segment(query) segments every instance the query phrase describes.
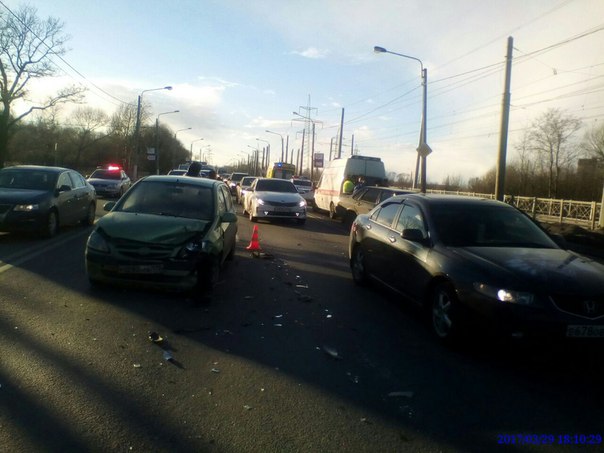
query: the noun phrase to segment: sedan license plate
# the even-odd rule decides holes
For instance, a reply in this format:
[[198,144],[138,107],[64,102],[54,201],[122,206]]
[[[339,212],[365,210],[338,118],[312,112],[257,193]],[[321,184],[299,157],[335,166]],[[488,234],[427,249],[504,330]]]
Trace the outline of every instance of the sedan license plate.
[[162,272],[163,268],[161,264],[153,264],[151,265],[120,265],[118,268],[118,272],[124,274],[158,274]]
[[582,338],[604,338],[604,326],[578,325],[568,325],[567,328],[566,335],[567,337]]
[[277,212],[289,212],[290,208],[284,207],[274,207],[274,211]]

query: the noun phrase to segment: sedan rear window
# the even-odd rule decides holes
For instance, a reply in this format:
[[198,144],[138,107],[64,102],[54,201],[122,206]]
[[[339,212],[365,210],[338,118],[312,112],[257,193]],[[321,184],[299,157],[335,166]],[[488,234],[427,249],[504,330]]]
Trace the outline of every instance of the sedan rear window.
[[211,187],[204,187],[179,183],[150,181],[143,181],[133,187],[124,197],[115,209],[118,211],[131,212],[189,218],[201,220],[212,220],[214,215],[214,207],[213,192]]

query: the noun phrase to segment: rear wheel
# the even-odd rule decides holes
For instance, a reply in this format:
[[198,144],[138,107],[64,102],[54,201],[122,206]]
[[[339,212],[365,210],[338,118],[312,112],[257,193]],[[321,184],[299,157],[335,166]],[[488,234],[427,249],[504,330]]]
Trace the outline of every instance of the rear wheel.
[[82,220],[82,224],[88,226],[94,224],[94,222],[96,214],[96,206],[94,203],[90,203],[90,204],[87,211],[86,217]]
[[337,217],[336,210],[336,209],[333,203],[330,203],[329,210],[329,215],[330,219],[334,219]]
[[365,263],[365,259],[364,252],[361,246],[357,245],[353,250],[350,263],[353,280],[357,285],[364,286],[368,283],[367,271]]

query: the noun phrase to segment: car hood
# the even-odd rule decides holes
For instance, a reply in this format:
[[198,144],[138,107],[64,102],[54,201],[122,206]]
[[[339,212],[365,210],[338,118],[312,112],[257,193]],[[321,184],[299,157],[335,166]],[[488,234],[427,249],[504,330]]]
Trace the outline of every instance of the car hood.
[[158,244],[170,244],[174,245],[181,244],[205,231],[209,227],[210,221],[191,219],[178,217],[122,212],[109,212],[97,222],[97,229],[101,230],[114,239],[121,239]]
[[256,194],[257,198],[260,198],[265,201],[282,202],[294,202],[301,201],[301,196],[297,193],[271,192],[273,191],[257,191]]
[[8,204],[12,204],[33,203],[38,202],[48,196],[49,192],[44,190],[20,189],[0,188],[0,203]]
[[509,284],[521,285],[525,284],[549,292],[563,292],[574,291],[604,294],[604,266],[590,259],[569,251],[558,249],[483,247],[455,248],[455,253],[467,260],[474,262],[482,270],[487,272],[495,278],[506,280]]

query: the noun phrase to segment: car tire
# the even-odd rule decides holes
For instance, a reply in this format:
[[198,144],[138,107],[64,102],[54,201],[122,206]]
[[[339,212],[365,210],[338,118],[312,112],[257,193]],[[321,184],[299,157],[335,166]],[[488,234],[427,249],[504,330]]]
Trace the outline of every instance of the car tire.
[[59,220],[58,213],[54,210],[50,210],[46,217],[44,225],[42,229],[42,235],[46,238],[51,238],[57,234],[59,229]]
[[204,293],[211,293],[214,289],[219,280],[220,276],[220,260],[217,256],[209,263],[203,267],[199,270],[198,279],[198,292]]
[[336,219],[337,217],[336,209],[333,203],[330,203],[329,210],[329,218],[332,219]]
[[226,257],[226,260],[231,261],[233,261],[235,256],[235,244],[234,244],[229,252]]
[[95,220],[96,214],[96,206],[94,203],[90,203],[87,212],[86,217],[82,220],[82,224],[86,226],[88,226],[93,225]]
[[345,227],[350,228],[352,224],[356,218],[357,214],[353,211],[347,211],[343,217],[342,218],[342,223],[343,223]]
[[364,251],[360,245],[356,245],[353,250],[350,262],[351,272],[353,280],[357,285],[362,286],[366,286],[369,281],[367,274],[367,269],[365,261]]
[[440,283],[431,291],[430,312],[430,317],[432,329],[437,338],[445,344],[454,344],[461,338],[460,323],[459,303],[453,287],[450,283]]

